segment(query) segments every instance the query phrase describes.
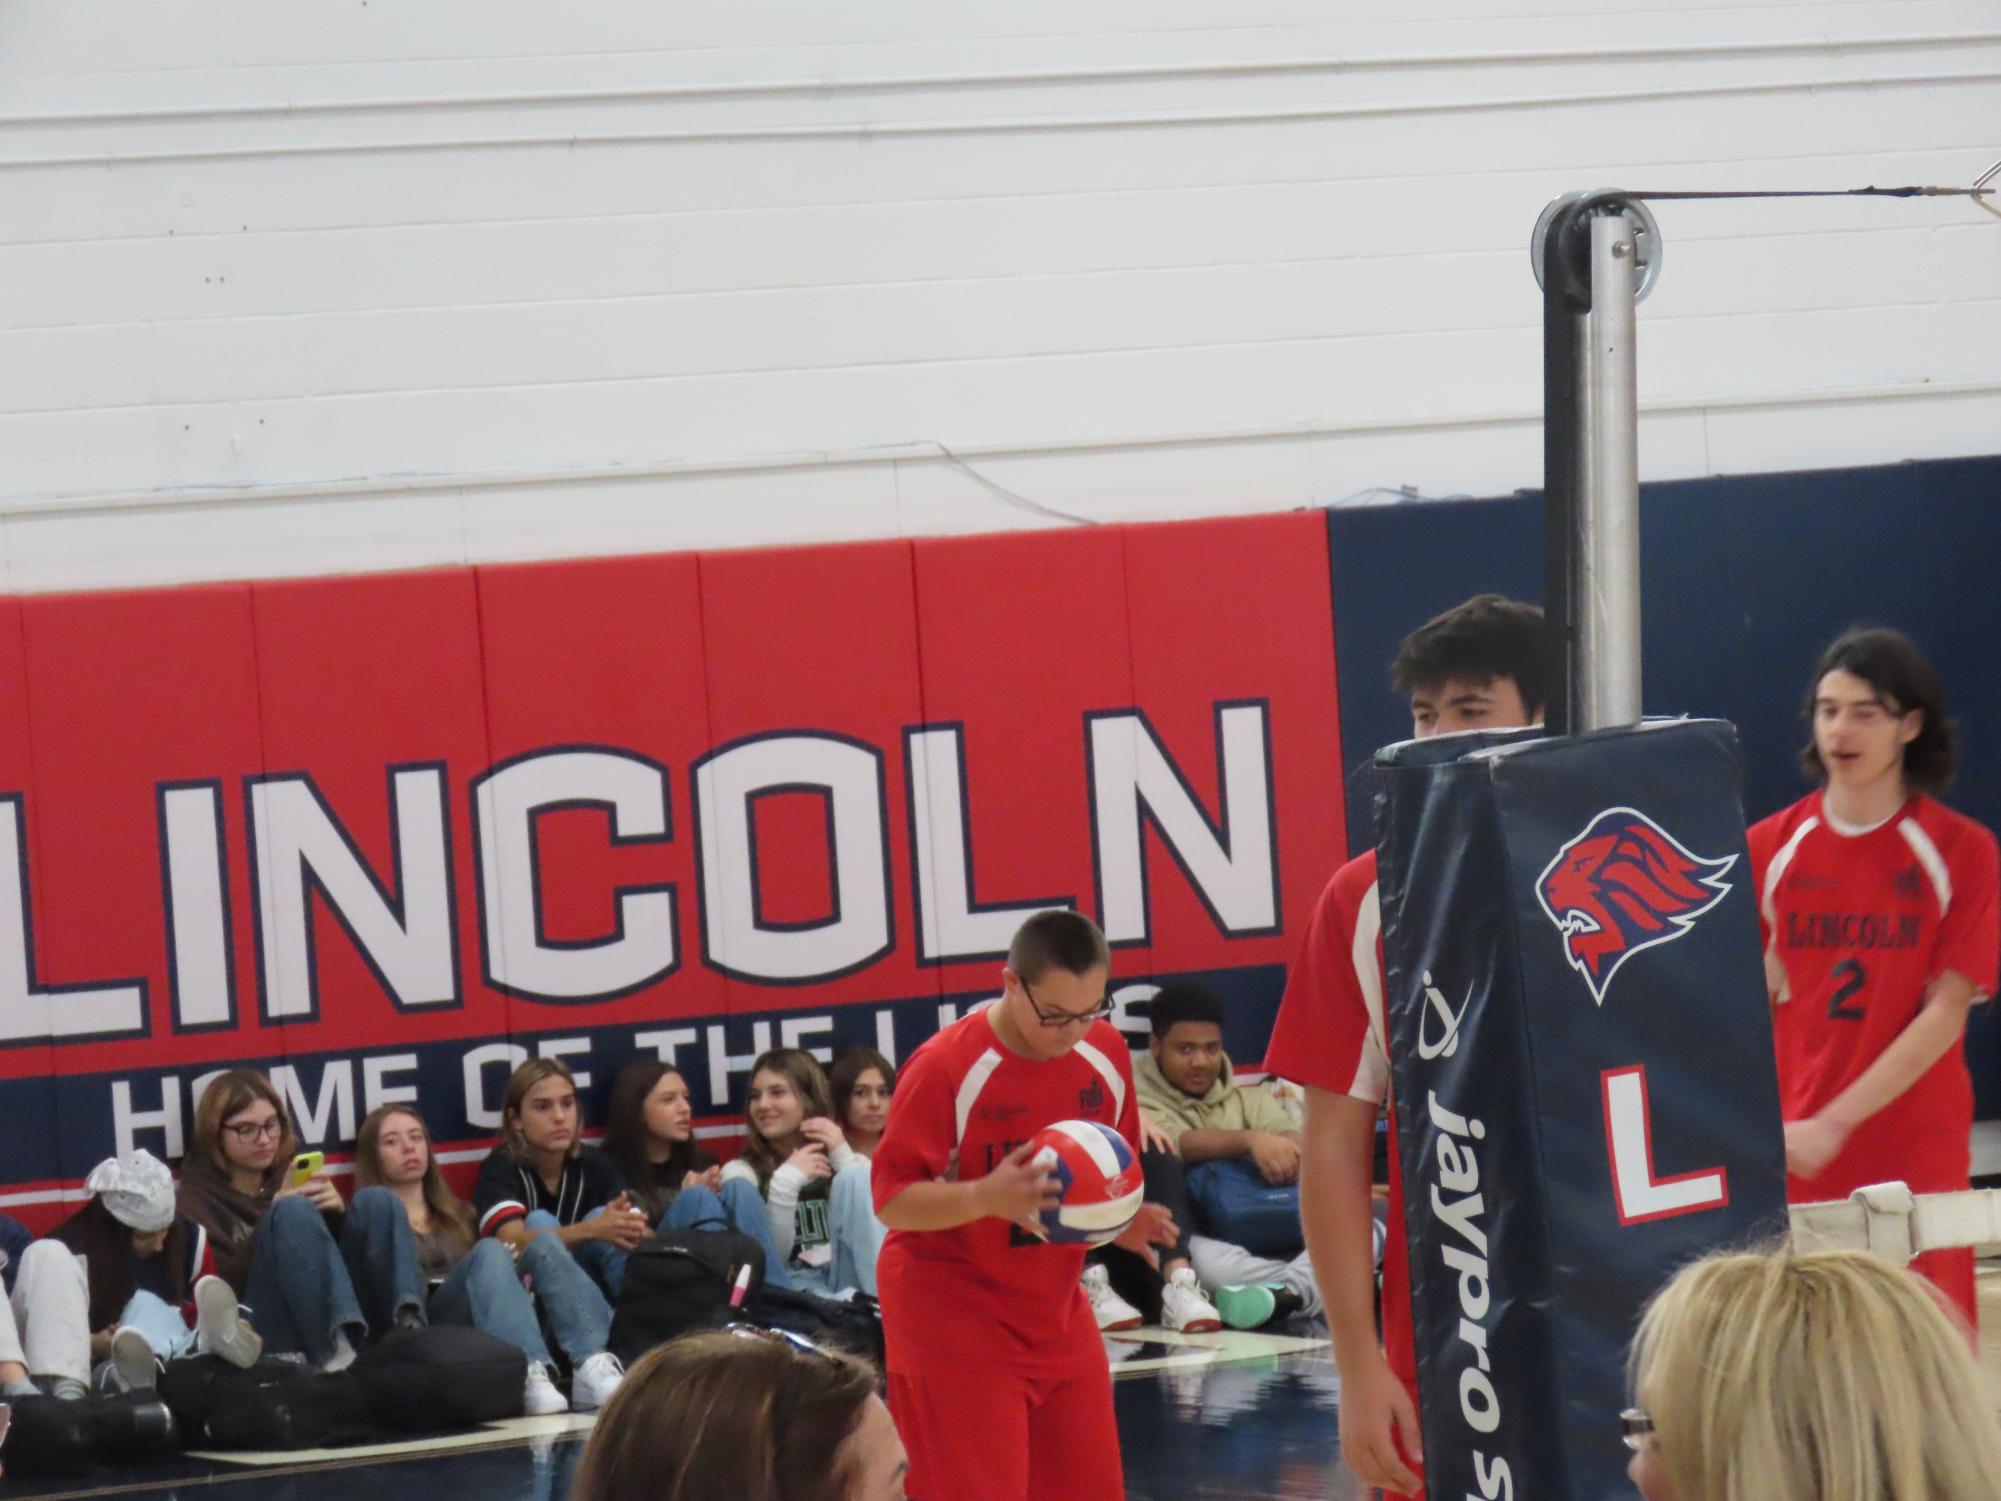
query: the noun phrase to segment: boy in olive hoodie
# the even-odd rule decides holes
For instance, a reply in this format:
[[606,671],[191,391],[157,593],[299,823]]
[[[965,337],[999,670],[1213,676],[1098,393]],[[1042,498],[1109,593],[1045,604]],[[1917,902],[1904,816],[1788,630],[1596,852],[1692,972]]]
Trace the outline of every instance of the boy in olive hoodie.
[[[1222,1007],[1215,995],[1196,985],[1167,985],[1150,1002],[1150,1051],[1135,1061],[1137,1095],[1145,1113],[1168,1137],[1193,1178],[1231,1168],[1205,1169],[1206,1164],[1243,1163],[1267,1184],[1291,1186],[1295,1201],[1301,1156],[1299,1128],[1269,1091],[1235,1082],[1222,1043]],[[1321,1303],[1301,1234],[1288,1261],[1258,1255],[1221,1237],[1225,1227],[1211,1225],[1211,1233],[1191,1236],[1190,1250],[1196,1273],[1228,1325],[1250,1329],[1295,1313],[1317,1314]]]

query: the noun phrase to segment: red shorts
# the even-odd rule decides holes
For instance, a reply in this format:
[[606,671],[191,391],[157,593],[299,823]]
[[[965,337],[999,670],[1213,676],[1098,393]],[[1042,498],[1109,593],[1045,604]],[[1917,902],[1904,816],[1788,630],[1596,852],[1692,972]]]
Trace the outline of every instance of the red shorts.
[[1923,1253],[1911,1262],[1912,1270],[1928,1279],[1956,1308],[1966,1324],[1977,1353],[1979,1324],[1974,1251],[1970,1248]]
[[888,1376],[888,1404],[911,1463],[905,1490],[912,1501],[1118,1501],[1125,1493],[1108,1367],[1101,1362],[1096,1371],[1038,1376],[1002,1369],[961,1368],[948,1375]]

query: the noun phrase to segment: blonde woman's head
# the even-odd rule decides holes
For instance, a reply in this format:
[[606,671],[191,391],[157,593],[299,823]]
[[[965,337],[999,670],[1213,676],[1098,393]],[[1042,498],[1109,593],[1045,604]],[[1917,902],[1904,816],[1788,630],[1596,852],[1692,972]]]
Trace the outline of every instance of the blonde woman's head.
[[1992,1501],[2001,1495],[2001,1430],[1962,1328],[1918,1277],[1861,1251],[1724,1254],[1689,1265],[1656,1297],[1643,1318],[1630,1363],[1634,1392],[1653,1426],[1633,1459],[1632,1476],[1647,1501]]

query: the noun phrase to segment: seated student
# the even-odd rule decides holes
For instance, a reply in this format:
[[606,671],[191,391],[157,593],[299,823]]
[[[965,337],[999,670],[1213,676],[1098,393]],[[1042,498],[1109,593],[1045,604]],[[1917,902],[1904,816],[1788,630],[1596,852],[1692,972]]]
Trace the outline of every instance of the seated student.
[[908,1460],[886,1406],[876,1394],[876,1374],[867,1364],[814,1346],[797,1336],[739,1324],[718,1332],[691,1335],[666,1343],[635,1362],[625,1387],[599,1418],[578,1465],[569,1501],[904,1501]]
[[884,1055],[870,1047],[858,1046],[847,1048],[835,1061],[827,1075],[835,1119],[852,1150],[861,1157],[873,1157],[885,1127],[896,1081],[896,1069]]
[[284,1105],[266,1076],[252,1069],[233,1069],[213,1078],[196,1106],[191,1144],[182,1164],[179,1211],[207,1235],[206,1251],[217,1271],[254,1313],[267,1352],[302,1359],[326,1371],[345,1369],[366,1337],[367,1327],[334,1234],[346,1208],[332,1181],[318,1172],[298,1186],[291,1181],[296,1139]]
[[[85,1180],[92,1197],[48,1236],[19,1250],[17,1279],[0,1324],[0,1384],[8,1395],[30,1395],[41,1389],[68,1400],[86,1396],[93,1376],[101,1388],[123,1390],[154,1386],[158,1362],[203,1346],[247,1366],[258,1355],[259,1340],[239,1319],[235,1295],[218,1277],[195,1279],[194,1235],[175,1215],[175,1187],[167,1166],[143,1151],[99,1164]],[[188,1328],[178,1306],[192,1297],[205,1310],[200,1335]]]
[[724,1183],[739,1179],[753,1184],[765,1198],[773,1242],[794,1286],[829,1295],[876,1292],[876,1261],[886,1232],[873,1213],[869,1161],[856,1155],[835,1123],[826,1078],[815,1058],[801,1049],[780,1048],[761,1054],[753,1064],[747,1098],[748,1136],[744,1153],[723,1168]]
[[[498,1239],[475,1236],[472,1209],[442,1181],[424,1120],[412,1104],[398,1103],[379,1107],[360,1123],[356,1146],[357,1210],[374,1190],[403,1218],[402,1235],[343,1240],[355,1281],[372,1323],[414,1305],[418,1321],[476,1327],[520,1348],[529,1359],[523,1405],[530,1416],[600,1407],[619,1386],[617,1361],[605,1352],[612,1311],[598,1287],[565,1251],[555,1235],[534,1235],[516,1252]],[[553,1361],[536,1313],[537,1301],[573,1369],[572,1404],[552,1382]]]
[[[1150,1002],[1150,1050],[1135,1063],[1135,1083],[1141,1105],[1169,1136],[1191,1175],[1203,1172],[1206,1164],[1238,1164],[1228,1171],[1252,1171],[1267,1184],[1293,1185],[1295,1222],[1300,1155],[1300,1133],[1282,1106],[1265,1091],[1233,1082],[1230,1062],[1222,1047],[1222,1005],[1211,993],[1195,985],[1168,985]],[[1196,1274],[1215,1294],[1215,1304],[1231,1327],[1253,1328],[1295,1313],[1318,1313],[1321,1301],[1301,1233],[1288,1260],[1255,1254],[1228,1239],[1229,1226],[1209,1223],[1189,1241]]]
[[1640,1324],[1629,1367],[1636,1406],[1622,1415],[1625,1442],[1635,1452],[1628,1473],[1644,1501],[1988,1501],[2001,1495],[2001,1432],[1962,1324],[1914,1273],[1862,1251],[1781,1251],[1714,1254],[1683,1269],[1651,1303]]
[[552,1234],[616,1304],[627,1254],[651,1232],[645,1215],[634,1203],[616,1164],[602,1151],[583,1145],[581,1115],[573,1073],[559,1058],[524,1061],[510,1077],[503,1098],[501,1139],[481,1165],[473,1187],[479,1232],[520,1249],[538,1231]]
[[1193,1209],[1189,1199],[1182,1162],[1174,1153],[1173,1142],[1142,1109],[1139,1113],[1144,1200],[1169,1210],[1175,1230],[1174,1243],[1154,1248],[1152,1257],[1111,1244],[1092,1251],[1080,1279],[1100,1332],[1128,1330],[1152,1321],[1171,1331],[1190,1333],[1214,1332],[1222,1327],[1222,1316],[1205,1294],[1193,1265]]
[[767,1282],[780,1287],[792,1286],[772,1238],[765,1204],[752,1183],[739,1178],[723,1182],[720,1167],[694,1140],[692,1105],[685,1078],[671,1066],[655,1058],[629,1061],[614,1079],[603,1148],[623,1174],[631,1199],[657,1230],[723,1226],[751,1236],[765,1251]]

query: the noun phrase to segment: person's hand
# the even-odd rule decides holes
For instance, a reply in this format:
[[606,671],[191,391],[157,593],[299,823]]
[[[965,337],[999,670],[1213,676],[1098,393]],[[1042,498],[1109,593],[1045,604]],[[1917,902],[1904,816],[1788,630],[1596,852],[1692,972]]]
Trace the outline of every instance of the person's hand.
[[1783,963],[1775,950],[1768,949],[1764,956],[1764,970],[1769,1002],[1775,1005],[1790,1000],[1789,979]]
[[1251,1155],[1260,1173],[1269,1184],[1288,1184],[1298,1181],[1301,1153],[1299,1143],[1287,1137],[1267,1132],[1254,1132],[1251,1141]]
[[984,1213],[1012,1222],[1039,1236],[1044,1234],[1040,1216],[1045,1210],[1057,1208],[1061,1202],[1061,1194],[1051,1166],[1034,1162],[1038,1148],[1031,1141],[1015,1149],[990,1172],[976,1182],[980,1205]]
[[787,1158],[786,1165],[800,1171],[810,1180],[830,1177],[832,1172],[826,1148],[819,1141],[809,1140]]
[[717,1165],[704,1170],[691,1170],[684,1174],[682,1188],[704,1187],[713,1192],[720,1192],[721,1168]]
[[597,1237],[629,1252],[646,1239],[650,1228],[645,1214],[632,1203],[629,1193],[621,1191],[590,1223],[597,1227]]
[[321,1174],[315,1174],[303,1183],[295,1185],[288,1180],[273,1196],[273,1201],[297,1194],[305,1197],[322,1213],[338,1212],[344,1209],[345,1203],[332,1181]]
[[823,1147],[830,1155],[846,1144],[844,1133],[834,1121],[825,1117],[810,1117],[801,1124],[801,1133],[809,1144],[816,1143]]
[[1179,1240],[1179,1230],[1167,1205],[1149,1202],[1142,1204],[1133,1221],[1110,1243],[1140,1256],[1156,1271],[1159,1267],[1159,1247],[1173,1247]]
[[1816,1178],[1833,1160],[1845,1145],[1847,1133],[1820,1117],[1785,1123],[1784,1130],[1787,1169],[1793,1176],[1804,1179]]
[[1138,1115],[1140,1138],[1143,1151],[1153,1152],[1172,1155],[1176,1153],[1175,1140],[1151,1120],[1144,1110],[1139,1110]]
[[94,1366],[110,1359],[112,1339],[115,1331],[114,1327],[107,1328],[91,1333],[89,1343],[89,1362]]
[[1339,1436],[1343,1459],[1364,1485],[1411,1494],[1421,1490],[1420,1478],[1408,1467],[1398,1450],[1397,1439],[1401,1439],[1403,1450],[1421,1458],[1421,1443],[1416,1408],[1402,1382],[1378,1354],[1372,1365],[1349,1380],[1344,1372],[1339,1399]]

